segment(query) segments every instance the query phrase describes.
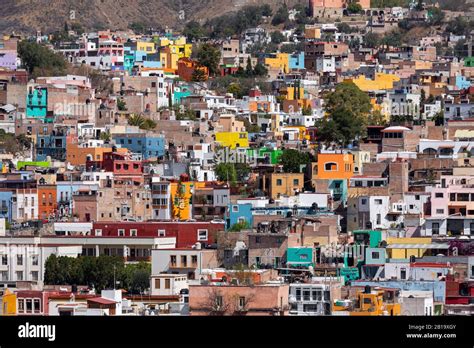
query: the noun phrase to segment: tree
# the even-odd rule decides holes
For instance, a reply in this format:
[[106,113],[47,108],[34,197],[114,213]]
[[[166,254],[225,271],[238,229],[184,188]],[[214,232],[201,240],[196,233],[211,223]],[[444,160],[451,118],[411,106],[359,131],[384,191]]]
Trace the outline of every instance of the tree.
[[216,165],[214,169],[216,176],[219,181],[225,182],[229,182],[234,185],[237,181],[237,172],[235,167],[233,163],[220,163]]
[[328,143],[333,142],[346,146],[354,139],[364,134],[368,116],[372,108],[369,96],[358,88],[356,85],[350,82],[345,82],[338,85],[333,93],[329,93],[326,97],[326,111],[329,115],[330,120],[321,122],[318,126],[318,138]]
[[375,48],[379,46],[380,44],[380,36],[377,34],[369,32],[364,37],[364,46],[368,47],[369,48]]
[[235,98],[240,99],[242,98],[242,88],[240,84],[238,83],[233,83],[227,87],[227,93],[231,93]]
[[443,22],[445,15],[445,14],[441,9],[436,7],[433,7],[428,10],[429,19],[428,22],[431,25],[439,25]]
[[275,31],[271,33],[271,41],[276,44],[279,44],[285,41],[286,38],[285,37],[280,31]]
[[242,222],[240,222],[235,224],[230,227],[228,231],[231,232],[239,232],[242,230],[250,229],[251,228],[249,223],[246,221]]
[[284,172],[289,173],[301,173],[301,166],[308,165],[311,161],[311,155],[307,152],[301,152],[297,150],[293,149],[284,149],[279,159],[279,163],[284,166],[283,167]]
[[318,120],[315,125],[317,128],[317,137],[318,141],[327,144],[325,145],[330,145],[333,143],[338,143],[341,136],[339,132],[337,124],[331,119],[326,117]]
[[216,75],[219,70],[219,65],[221,54],[220,50],[214,45],[208,43],[204,43],[199,46],[197,50],[196,57],[200,65],[208,68],[210,75]]
[[379,126],[385,125],[387,123],[385,118],[383,114],[379,111],[375,111],[368,116],[368,125]]
[[361,12],[362,12],[362,7],[359,3],[351,2],[347,7],[347,11],[351,14],[357,14]]
[[347,111],[355,117],[360,117],[368,115],[372,108],[371,102],[369,96],[358,88],[353,82],[343,82],[337,86],[334,92],[328,94],[325,100],[325,109],[328,114],[332,115],[337,110],[342,109]]
[[145,34],[147,30],[146,24],[145,24],[142,22],[133,22],[129,25],[129,29],[131,29],[134,33],[139,34]]
[[302,108],[302,115],[310,116],[314,113],[313,112],[311,105],[306,106],[308,107],[304,106]]
[[254,68],[253,73],[255,76],[266,77],[268,73],[268,69],[262,64],[260,62],[256,64]]
[[253,69],[251,60],[250,55],[247,60],[247,64],[245,69],[245,73],[246,77],[251,77],[253,74]]
[[196,67],[193,72],[191,77],[191,81],[196,82],[202,82],[207,80],[207,76],[204,70],[200,67]]
[[201,26],[199,22],[193,20],[187,23],[183,31],[183,35],[187,37],[187,39],[191,42],[193,42],[206,36],[207,34],[205,28]]
[[385,36],[382,40],[382,44],[386,46],[393,47],[400,47],[402,44],[402,35],[400,31],[398,30],[394,30],[385,35]]
[[67,63],[63,56],[52,51],[46,47],[35,42],[25,41],[24,40],[19,42],[18,49],[18,53],[22,63],[31,75],[32,74],[34,77],[43,76],[62,75],[66,73]]
[[120,111],[126,111],[127,109],[125,101],[122,99],[117,99],[117,109]]
[[275,26],[286,23],[289,19],[289,15],[288,8],[286,4],[283,4],[277,11],[274,16],[272,20],[272,25]]
[[223,315],[230,309],[230,305],[220,290],[214,287],[213,287],[209,291],[204,301],[201,305],[204,308],[209,311],[209,315],[214,316],[218,316]]

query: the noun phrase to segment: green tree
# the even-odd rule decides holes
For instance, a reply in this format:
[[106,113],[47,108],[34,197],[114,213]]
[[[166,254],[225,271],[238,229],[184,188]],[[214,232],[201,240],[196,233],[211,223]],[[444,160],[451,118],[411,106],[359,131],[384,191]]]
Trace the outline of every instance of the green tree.
[[66,73],[67,63],[63,56],[52,51],[46,47],[37,43],[23,40],[19,42],[18,49],[18,53],[22,63],[29,73],[36,77],[42,75],[43,76],[62,75]]
[[328,114],[331,115],[337,110],[343,109],[355,117],[359,118],[368,115],[372,108],[370,98],[366,93],[362,91],[352,82],[345,82],[338,84],[334,92],[328,94],[325,99],[325,109]]
[[399,48],[402,44],[402,33],[398,30],[394,30],[385,35],[383,39],[382,40],[382,44],[386,46],[395,47]]
[[206,29],[199,24],[199,22],[193,20],[187,23],[183,31],[183,35],[187,37],[187,39],[191,42],[193,42],[206,36],[207,36]]
[[428,23],[431,25],[439,25],[443,22],[445,15],[444,11],[443,11],[439,8],[435,7],[431,7],[428,11],[428,17],[429,15]]
[[233,83],[227,87],[227,93],[232,93],[235,98],[241,99],[243,95],[242,94],[242,88],[240,84],[238,83]]
[[233,163],[220,163],[216,165],[214,169],[216,176],[219,181],[228,182],[229,182],[233,184],[237,183],[237,172],[235,167]]
[[312,107],[309,104],[307,107],[305,106],[302,107],[302,115],[311,116],[313,113]]
[[351,14],[357,14],[361,12],[362,12],[362,7],[359,3],[351,2],[347,7],[347,11]]
[[277,11],[274,16],[272,20],[272,25],[275,26],[286,23],[289,19],[289,15],[288,8],[286,4],[283,4]]
[[275,31],[271,33],[271,42],[276,43],[274,44],[279,44],[285,41],[286,39],[284,35],[279,31]]
[[200,65],[208,68],[210,75],[216,75],[219,70],[219,65],[221,54],[220,50],[215,46],[209,43],[205,43],[200,45],[197,49],[196,57]]
[[253,72],[253,73],[255,76],[266,77],[268,73],[268,70],[262,63],[258,62],[255,66]]
[[147,30],[147,27],[145,23],[141,22],[133,22],[129,25],[129,29],[131,29],[134,33],[139,34],[145,34]]
[[251,60],[250,55],[247,60],[247,64],[245,70],[245,76],[247,77],[251,77],[253,74],[253,69]]
[[251,228],[250,224],[246,221],[242,222],[240,222],[235,224],[230,227],[228,231],[231,232],[239,232],[243,230],[246,230]]
[[380,44],[380,36],[377,34],[368,32],[364,37],[363,41],[365,46],[369,48],[377,48]]
[[202,82],[207,80],[207,76],[206,74],[202,68],[196,67],[198,68],[195,68],[192,74],[191,80],[194,82]]
[[386,120],[384,116],[379,110],[372,112],[368,117],[368,125],[379,126],[385,125],[386,124]]
[[126,111],[127,109],[125,101],[122,99],[117,99],[117,109],[120,111]]
[[316,121],[315,125],[317,129],[317,137],[318,141],[327,145],[331,145],[333,143],[338,143],[342,137],[339,133],[338,125],[335,122],[335,121],[327,117],[322,118]]
[[303,152],[293,149],[284,149],[279,159],[279,163],[284,166],[283,167],[284,172],[289,173],[301,173],[301,165],[308,165],[311,161],[311,155],[307,152]]

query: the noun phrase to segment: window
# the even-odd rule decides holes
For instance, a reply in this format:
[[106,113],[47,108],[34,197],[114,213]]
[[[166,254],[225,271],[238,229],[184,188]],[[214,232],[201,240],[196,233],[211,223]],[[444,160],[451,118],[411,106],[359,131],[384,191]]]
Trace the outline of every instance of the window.
[[32,255],[32,264],[33,266],[37,266],[39,262],[38,263],[39,259],[39,256],[37,255]]
[[237,205],[233,205],[232,208],[233,213],[234,212],[238,212],[239,210],[239,206]]
[[444,209],[436,209],[436,214],[444,214]]
[[0,274],[0,280],[4,281],[8,280],[8,271],[1,271]]
[[165,289],[170,289],[170,279],[165,279]]
[[217,307],[220,308],[223,306],[223,297],[221,296],[216,296],[215,301]]
[[435,234],[438,235],[439,233],[440,224],[438,223],[432,223],[432,234],[435,235]]
[[257,236],[255,237],[255,241],[257,244],[261,243],[261,237]]
[[277,187],[278,186],[282,186],[282,179],[277,179],[276,182]]
[[325,171],[336,171],[338,170],[337,163],[331,162],[325,164]]
[[2,265],[8,265],[8,256],[6,255],[2,255]]
[[39,272],[37,271],[32,271],[31,274],[32,281],[38,281],[39,277]]
[[186,255],[182,255],[181,258],[181,267],[187,267],[187,257]]
[[24,313],[25,309],[25,304],[24,299],[18,299],[18,312],[20,313]]
[[130,232],[130,236],[135,237],[137,236],[137,229],[131,229]]
[[170,258],[170,263],[172,267],[176,267],[177,261],[177,259],[175,255],[171,255]]
[[366,205],[367,203],[367,199],[363,198],[362,200],[361,198],[361,203],[362,205]]
[[192,255],[191,257],[191,261],[192,265],[195,265],[193,266],[197,265],[197,255]]
[[160,289],[160,282],[161,284],[160,279],[155,279],[155,287],[156,289]]
[[372,259],[379,259],[380,257],[380,253],[378,252],[372,252]]
[[102,236],[102,229],[95,229],[95,235],[98,236]]
[[311,294],[310,290],[304,289],[303,292],[303,300],[306,301],[310,301],[310,292]]
[[435,198],[443,198],[444,196],[445,195],[441,192],[436,192],[435,194]]
[[375,199],[374,202],[376,205],[382,205],[382,199]]
[[474,224],[472,221],[470,224],[470,234],[474,234]]
[[164,230],[158,230],[158,236],[161,237],[165,237],[166,235],[166,231]]
[[296,289],[296,300],[299,301],[301,300],[301,289]]
[[118,235],[121,236],[125,236],[125,230],[123,229],[118,229]]
[[379,225],[381,224],[381,214],[377,214],[376,217],[376,224]]
[[16,274],[16,280],[18,281],[22,281],[23,279],[23,271],[17,271]]
[[207,241],[208,239],[208,230],[198,230],[198,241]]
[[246,298],[244,297],[239,297],[239,300],[238,307],[240,310],[245,309],[246,305]]
[[23,265],[23,255],[17,255],[17,265],[19,266]]
[[296,186],[300,185],[299,184],[299,179],[294,179],[293,181],[293,185]]
[[400,274],[400,278],[403,280],[407,279],[406,278],[406,270],[405,268],[401,268]]

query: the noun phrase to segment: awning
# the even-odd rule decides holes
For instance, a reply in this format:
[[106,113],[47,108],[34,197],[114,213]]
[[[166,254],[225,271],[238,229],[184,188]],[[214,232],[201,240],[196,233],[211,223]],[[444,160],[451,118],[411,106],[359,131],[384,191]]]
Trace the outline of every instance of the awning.
[[287,264],[290,264],[295,265],[299,264],[306,265],[311,264],[313,263],[309,261],[305,262],[296,262],[288,261]]
[[440,244],[433,243],[435,244],[393,244],[387,245],[386,249],[449,249],[449,244],[445,244],[439,243]]

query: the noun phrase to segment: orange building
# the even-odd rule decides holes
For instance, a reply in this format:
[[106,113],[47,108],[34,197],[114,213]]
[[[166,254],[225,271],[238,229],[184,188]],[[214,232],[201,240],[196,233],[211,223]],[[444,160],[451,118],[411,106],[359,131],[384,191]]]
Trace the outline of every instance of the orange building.
[[191,83],[193,75],[196,69],[198,69],[202,71],[204,76],[204,80],[207,80],[209,76],[209,72],[207,67],[203,66],[199,66],[199,64],[195,61],[188,58],[181,58],[178,62],[178,67],[177,72],[180,77],[184,80]]
[[[103,160],[103,154],[105,153],[112,152],[112,147],[86,147],[80,146],[75,143],[68,143],[66,146],[66,160],[72,165],[76,166],[81,165],[85,165],[88,159],[94,161],[99,162]],[[126,154],[129,152],[127,148],[117,148],[117,153],[122,154]]]
[[318,153],[317,169],[317,173],[312,174],[318,179],[350,179],[353,175],[354,159],[352,154],[336,153]]
[[38,185],[37,193],[38,195],[38,219],[47,219],[51,217],[54,217],[57,209],[57,190],[56,185]]

